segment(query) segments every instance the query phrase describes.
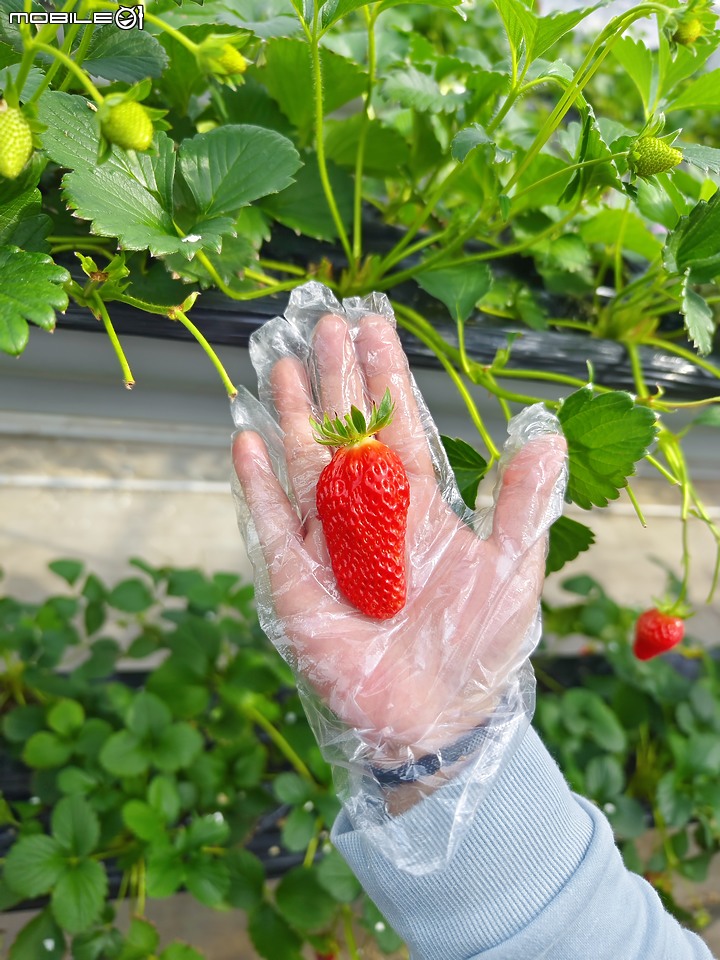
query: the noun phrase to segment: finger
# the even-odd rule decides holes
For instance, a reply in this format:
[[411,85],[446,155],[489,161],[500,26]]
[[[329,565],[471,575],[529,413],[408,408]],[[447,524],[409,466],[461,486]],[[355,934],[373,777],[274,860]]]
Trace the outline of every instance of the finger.
[[233,462],[248,514],[245,536],[251,549],[251,533],[254,528],[262,555],[271,575],[274,590],[281,585],[277,580],[285,576],[288,557],[297,556],[297,549],[303,542],[300,520],[274,472],[266,446],[258,434],[252,431],[243,431],[234,438],[232,452]]
[[508,462],[502,471],[499,491],[496,497],[491,538],[504,555],[518,556],[544,537],[551,524],[561,513],[567,474],[567,446],[562,434],[544,434],[529,440]]
[[396,332],[390,323],[382,316],[368,315],[360,321],[356,344],[357,354],[361,364],[370,399],[378,405],[388,387],[395,405],[394,421],[380,433],[382,440],[396,451],[411,474],[427,476],[434,476],[434,470],[426,433],[414,394],[408,362]]
[[330,457],[330,452],[316,442],[309,419],[313,414],[309,381],[305,366],[297,359],[286,357],[276,363],[270,372],[270,384],[273,401],[279,417],[289,477],[303,522],[315,506],[315,487],[319,474]]
[[364,381],[349,328],[346,322],[336,315],[325,315],[318,323],[313,333],[314,371],[317,381],[317,395],[321,409],[332,416],[337,415],[341,417],[348,413],[353,405],[367,413]]

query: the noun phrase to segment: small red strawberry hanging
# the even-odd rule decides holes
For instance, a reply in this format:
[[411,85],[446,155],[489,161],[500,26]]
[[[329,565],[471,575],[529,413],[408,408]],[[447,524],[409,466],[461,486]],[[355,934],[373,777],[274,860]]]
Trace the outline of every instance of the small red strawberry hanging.
[[373,436],[391,422],[395,407],[387,389],[379,405],[374,405],[368,423],[362,412],[355,406],[342,418],[325,415],[321,424],[311,419],[318,443],[335,448],[332,459],[321,473],[316,486],[316,502],[330,556],[332,568],[341,591],[351,603],[367,616],[384,619],[394,616],[405,605],[407,592],[406,577],[405,542],[410,493],[409,482],[400,456]]
[[681,642],[684,638],[685,626],[684,619],[670,611],[654,607],[643,612],[637,619],[635,629],[635,638],[633,648],[634,655],[641,660],[648,660],[669,650]]

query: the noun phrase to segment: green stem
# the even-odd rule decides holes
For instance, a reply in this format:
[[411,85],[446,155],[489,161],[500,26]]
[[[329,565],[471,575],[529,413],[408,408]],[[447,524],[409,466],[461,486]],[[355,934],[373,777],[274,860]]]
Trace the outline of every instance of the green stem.
[[237,395],[237,391],[234,386],[217,355],[205,337],[179,307],[171,309],[168,315],[170,319],[179,321],[193,336],[198,342],[206,353],[219,374],[230,400]]
[[659,338],[645,338],[643,341],[644,344],[664,349],[693,363],[715,376],[720,379],[720,368],[698,356],[691,351],[684,348],[678,345]]
[[353,254],[347,234],[341,218],[328,173],[325,154],[324,137],[324,106],[322,72],[319,42],[317,34],[317,24],[319,7],[316,2],[314,11],[313,34],[311,44],[311,57],[314,86],[315,106],[315,143],[319,173],[324,194],[339,238],[351,268],[353,263]]
[[304,762],[287,740],[273,724],[252,704],[246,703],[242,708],[244,713],[253,723],[264,731],[301,777],[314,786],[317,785],[314,777]]
[[433,350],[438,359],[452,380],[465,403],[471,418],[491,457],[490,464],[500,457],[500,452],[494,443],[485,425],[473,399],[455,368],[446,357],[444,352],[437,351],[430,338],[426,337],[423,325],[414,322],[419,315],[410,308],[400,305],[395,306],[396,314],[406,328]]
[[116,333],[104,302],[97,294],[92,301],[94,310],[99,314],[118,359],[123,375],[124,383],[127,389],[132,389],[135,383],[134,378]]
[[583,169],[610,162],[620,158],[626,156],[627,151],[616,153],[609,156],[581,162],[563,167],[544,177],[534,182],[513,195],[511,198],[514,201],[525,195],[532,193],[545,184],[576,170]]
[[640,521],[642,526],[646,529],[647,524],[638,501],[629,483],[628,483],[625,488],[629,498]]
[[275,283],[271,288],[249,291],[240,291],[234,290],[226,284],[212,263],[203,251],[197,251],[196,258],[204,267],[219,290],[232,299],[243,301],[255,299],[281,292],[294,289],[297,285],[297,281],[292,280]]
[[450,251],[450,247],[433,254],[421,263],[391,275],[381,280],[378,285],[378,289],[385,290],[435,266],[441,263],[443,267],[461,266],[473,262],[480,262],[511,255],[526,250],[561,229],[576,216],[580,205],[576,205],[571,212],[539,233],[515,244],[480,253],[467,255],[461,259],[446,261],[444,259]]
[[350,960],[361,960],[360,955],[355,937],[353,926],[353,915],[349,904],[343,904],[342,909],[343,923],[343,927],[346,944]]
[[624,280],[623,271],[623,260],[622,255],[624,239],[627,226],[630,209],[630,201],[628,198],[623,206],[622,216],[615,243],[614,258],[614,280],[616,297],[621,293]]
[[114,254],[110,253],[107,249],[97,244],[84,242],[81,244],[62,244],[52,247],[52,253],[55,254],[63,252],[75,252],[81,250],[105,256],[110,261],[114,258]]
[[33,45],[35,49],[49,54],[61,62],[70,71],[74,74],[97,105],[103,104],[103,97],[84,71],[79,67],[75,63],[67,54],[60,50],[42,42],[34,41]]
[[260,258],[258,262],[264,268],[304,278],[307,276],[307,271],[303,268],[298,267],[294,265],[265,258]]
[[322,817],[317,817],[314,826],[314,832],[312,837],[307,846],[303,860],[303,867],[308,868],[313,864],[318,849],[320,838],[320,833],[324,822]]
[[653,466],[659,472],[673,485],[678,485],[680,482],[676,476],[668,471],[653,455],[646,454],[645,458],[649,464]]
[[[146,9],[144,15],[144,19],[153,24],[170,36],[183,46],[194,55],[197,53],[198,45],[192,41],[180,31],[174,28],[159,17],[147,11]],[[110,7],[115,8],[113,4],[102,3],[103,7]]]
[[637,345],[626,341],[625,345],[630,361],[637,396],[644,399],[650,395],[645,381],[641,363],[639,357]]
[[357,264],[360,260],[362,255],[362,215],[363,173],[366,147],[370,118],[369,114],[372,94],[375,82],[376,62],[375,19],[375,11],[371,13],[365,5],[363,11],[367,27],[368,39],[368,80],[359,134],[355,167],[353,229],[353,255]]
[[[93,25],[87,25],[84,32],[78,48],[73,57],[75,64],[80,68],[87,54],[93,35]],[[60,90],[66,90],[70,83],[70,74],[68,73],[59,87]],[[65,43],[62,48],[65,50]],[[70,50],[65,51],[70,53]]]
[[[595,40],[565,93],[544,123],[522,161],[505,187],[505,193],[516,183],[535,158],[573,104],[577,96],[587,84],[598,69],[626,28],[635,20],[643,18],[653,12],[666,12],[666,7],[655,3],[645,3],[613,18]],[[605,49],[599,54],[602,44],[606,44]]]

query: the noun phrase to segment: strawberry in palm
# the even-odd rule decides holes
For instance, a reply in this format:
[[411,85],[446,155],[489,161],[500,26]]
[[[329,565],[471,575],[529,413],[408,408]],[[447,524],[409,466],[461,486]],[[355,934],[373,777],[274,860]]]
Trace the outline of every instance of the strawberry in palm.
[[394,616],[405,604],[407,592],[405,556],[405,541],[410,492],[409,481],[400,457],[373,435],[391,423],[395,407],[387,390],[379,405],[374,406],[368,422],[356,406],[343,418],[325,416],[322,423],[312,421],[318,443],[335,448],[332,459],[322,471],[316,485],[316,502],[334,573],[341,591],[351,603],[368,616],[383,620]]

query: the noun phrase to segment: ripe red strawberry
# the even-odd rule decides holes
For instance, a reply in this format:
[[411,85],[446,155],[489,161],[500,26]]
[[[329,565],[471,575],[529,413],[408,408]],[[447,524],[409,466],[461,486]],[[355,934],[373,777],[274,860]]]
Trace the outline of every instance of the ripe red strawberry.
[[342,592],[352,604],[368,616],[380,619],[392,618],[404,605],[406,600],[405,538],[410,495],[409,482],[400,457],[373,435],[391,422],[395,407],[387,390],[379,406],[374,407],[368,423],[360,410],[353,406],[344,419],[325,416],[322,423],[312,421],[318,442],[336,448],[331,461],[322,471],[316,485],[316,502],[330,556],[333,571]]
[[685,625],[682,618],[656,608],[651,608],[640,615],[636,623],[633,651],[636,657],[641,660],[647,660],[665,652],[678,644],[684,639]]

